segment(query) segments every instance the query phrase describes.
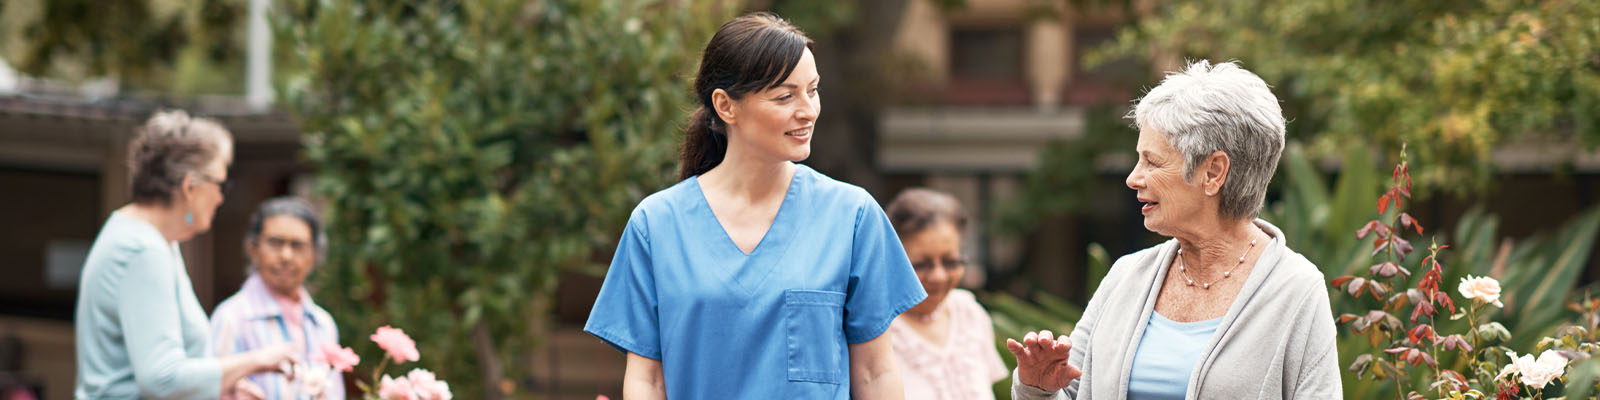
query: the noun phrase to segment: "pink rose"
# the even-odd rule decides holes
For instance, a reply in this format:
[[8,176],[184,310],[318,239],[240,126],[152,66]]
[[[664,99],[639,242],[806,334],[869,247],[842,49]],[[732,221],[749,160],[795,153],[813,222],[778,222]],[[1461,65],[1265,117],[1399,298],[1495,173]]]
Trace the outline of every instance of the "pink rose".
[[413,340],[406,335],[403,331],[386,325],[377,329],[376,333],[369,337],[388,353],[389,357],[393,358],[397,363],[411,361],[415,361],[419,360],[420,356]]
[[432,372],[422,369],[414,369],[408,373],[406,378],[409,380],[416,395],[419,400],[451,400],[452,396],[448,384],[442,381],[438,381]]
[[406,377],[395,379],[385,375],[380,382],[378,393],[378,397],[383,400],[420,400],[415,397],[413,387]]
[[311,356],[313,362],[326,364],[335,369],[350,372],[353,370],[353,366],[359,364],[359,356],[349,348],[341,348],[337,344],[324,342],[320,345],[318,351]]

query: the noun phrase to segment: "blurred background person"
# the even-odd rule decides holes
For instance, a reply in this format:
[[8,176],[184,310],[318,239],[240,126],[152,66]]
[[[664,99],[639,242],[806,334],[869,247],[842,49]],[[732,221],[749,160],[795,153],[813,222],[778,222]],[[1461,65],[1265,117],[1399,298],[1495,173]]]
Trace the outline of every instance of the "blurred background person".
[[[312,354],[324,345],[338,345],[338,332],[333,318],[313,301],[304,285],[306,279],[322,258],[325,242],[321,220],[309,205],[295,198],[281,197],[266,201],[250,217],[244,243],[249,262],[249,276],[238,292],[219,304],[210,321],[217,355],[244,353],[281,344],[292,344],[301,360],[312,360]],[[314,398],[295,389],[283,373],[270,372],[253,375],[240,382],[230,393],[236,399],[254,399]],[[345,398],[342,375],[334,370],[328,381],[333,382],[319,398],[333,400]]]
[[963,253],[962,239],[969,218],[958,200],[948,194],[923,188],[913,188],[900,193],[885,210],[928,297],[922,302],[895,318],[890,329],[894,339],[892,343],[908,399],[942,399],[957,400],[994,399],[992,385],[1009,374],[994,344],[993,326],[987,312],[969,291],[956,287],[962,282],[967,261]]
[[192,118],[182,111],[164,111],[151,117],[130,143],[131,203],[113,212],[92,245],[85,261],[75,316],[77,372],[75,395],[78,399],[138,398],[215,398],[245,376],[272,369],[294,357],[288,344],[220,358],[212,356],[208,318],[197,300],[178,244],[210,229],[215,210],[223,202],[228,170],[233,157],[232,135],[218,123],[207,119]]

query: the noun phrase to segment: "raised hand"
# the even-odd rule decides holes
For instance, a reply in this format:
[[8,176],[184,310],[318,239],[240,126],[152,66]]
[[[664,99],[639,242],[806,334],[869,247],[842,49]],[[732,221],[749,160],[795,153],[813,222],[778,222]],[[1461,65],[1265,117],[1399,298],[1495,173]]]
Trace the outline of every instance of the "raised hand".
[[1007,338],[1007,348],[1016,356],[1018,368],[1017,377],[1020,383],[1049,391],[1060,390],[1082,375],[1082,370],[1067,363],[1072,345],[1069,338],[1063,335],[1053,340],[1051,330],[1042,330],[1038,332],[1028,332],[1020,343],[1014,339]]

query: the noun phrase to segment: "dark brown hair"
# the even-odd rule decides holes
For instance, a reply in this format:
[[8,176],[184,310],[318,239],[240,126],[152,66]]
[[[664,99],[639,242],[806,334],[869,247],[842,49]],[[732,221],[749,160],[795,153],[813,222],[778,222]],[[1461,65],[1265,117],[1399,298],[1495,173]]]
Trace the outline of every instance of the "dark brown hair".
[[707,44],[703,52],[693,91],[700,105],[689,117],[681,152],[680,180],[707,172],[721,162],[727,150],[725,124],[713,109],[712,94],[720,88],[735,100],[750,92],[765,90],[780,85],[794,70],[805,52],[814,43],[804,33],[776,15],[764,11],[741,16],[729,21],[720,27]]
[[958,200],[949,194],[924,188],[912,188],[902,192],[886,207],[885,212],[897,234],[902,239],[921,232],[942,221],[952,224],[958,233],[966,231],[968,216]]
[[192,118],[181,109],[156,112],[147,122],[138,129],[136,135],[130,143],[128,160],[130,172],[131,197],[134,203],[166,206],[170,204],[187,174],[199,171],[218,157],[223,145],[232,143],[231,134],[220,124],[213,120],[205,118]]

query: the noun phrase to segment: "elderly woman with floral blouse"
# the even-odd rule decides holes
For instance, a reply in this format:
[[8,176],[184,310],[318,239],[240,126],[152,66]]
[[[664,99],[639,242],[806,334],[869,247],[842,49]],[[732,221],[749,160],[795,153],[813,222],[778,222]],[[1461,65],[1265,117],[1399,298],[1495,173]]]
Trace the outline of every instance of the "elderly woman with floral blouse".
[[926,189],[909,189],[897,196],[885,210],[928,297],[923,301],[895,318],[890,327],[895,358],[899,365],[907,399],[938,400],[968,400],[993,399],[992,385],[1009,374],[995,348],[992,321],[971,292],[956,287],[964,275],[967,263],[962,251],[962,235],[969,219],[958,201],[948,194]]

